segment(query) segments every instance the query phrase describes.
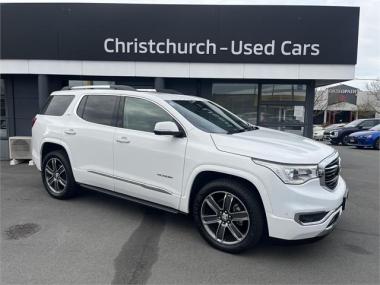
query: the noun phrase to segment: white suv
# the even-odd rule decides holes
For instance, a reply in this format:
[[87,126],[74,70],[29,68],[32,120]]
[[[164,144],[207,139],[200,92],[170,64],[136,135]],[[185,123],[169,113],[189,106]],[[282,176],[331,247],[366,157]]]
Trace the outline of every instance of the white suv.
[[53,92],[43,110],[34,120],[32,146],[33,160],[42,174],[42,179],[48,193],[55,198],[64,199],[71,197],[79,191],[80,186],[174,212],[191,213],[203,237],[214,247],[229,252],[238,252],[256,244],[264,235],[289,240],[310,238],[324,235],[333,229],[344,208],[347,195],[346,184],[340,176],[340,157],[333,148],[304,137],[251,125],[225,109],[208,100],[197,97],[155,92],[140,92],[126,86],[99,86],[74,88]]

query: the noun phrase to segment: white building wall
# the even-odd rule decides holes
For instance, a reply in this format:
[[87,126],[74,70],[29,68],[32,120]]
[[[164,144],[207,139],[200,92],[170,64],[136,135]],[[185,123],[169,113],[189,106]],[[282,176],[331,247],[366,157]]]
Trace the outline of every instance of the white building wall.
[[206,63],[160,62],[130,62],[108,61],[84,61],[62,60],[16,60],[2,59],[0,62],[0,73],[5,74],[38,74],[57,75],[124,76],[157,77],[194,78],[225,78],[248,79],[261,79],[328,80],[349,80],[354,78],[355,66],[353,65],[283,64],[251,64],[229,63]]

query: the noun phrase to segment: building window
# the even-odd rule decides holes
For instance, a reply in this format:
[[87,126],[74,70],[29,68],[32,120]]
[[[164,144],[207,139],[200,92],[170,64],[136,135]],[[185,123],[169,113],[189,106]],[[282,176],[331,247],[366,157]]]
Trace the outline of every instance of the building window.
[[302,136],[304,129],[305,102],[306,98],[306,84],[262,84],[259,111],[259,125],[279,130],[298,134]]
[[5,88],[4,79],[0,79],[0,87],[1,91],[0,102],[0,138],[6,138],[8,137],[7,130],[6,110],[5,92]]
[[212,100],[222,106],[229,110],[243,119],[248,122],[253,124],[257,124],[257,115],[258,93],[258,84],[252,83],[214,83],[212,86]]
[[299,125],[304,123],[304,106],[297,106],[275,105],[263,105],[261,108],[260,118],[260,122],[264,124],[272,124]]
[[261,95],[262,93],[261,101],[264,102],[292,101],[291,102],[297,101],[300,102],[304,102],[306,98],[306,85],[302,84],[262,84],[262,88]]

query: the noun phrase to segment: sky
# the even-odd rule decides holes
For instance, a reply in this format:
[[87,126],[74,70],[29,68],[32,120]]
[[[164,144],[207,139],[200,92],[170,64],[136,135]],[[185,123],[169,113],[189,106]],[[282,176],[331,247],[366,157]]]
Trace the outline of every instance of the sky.
[[[358,55],[355,76],[356,80],[350,83],[350,84],[363,90],[366,84],[366,79],[380,79],[380,0],[202,0],[144,0],[94,1],[88,1],[84,0],[80,1],[69,0],[53,1],[43,1],[29,1],[32,2],[114,2],[141,3],[172,4],[176,3],[195,4],[232,4],[236,5],[240,4],[265,5],[294,5],[339,6],[351,6],[360,7],[359,37],[358,46]],[[0,2],[30,2],[25,0],[19,1],[8,1],[0,0]]]

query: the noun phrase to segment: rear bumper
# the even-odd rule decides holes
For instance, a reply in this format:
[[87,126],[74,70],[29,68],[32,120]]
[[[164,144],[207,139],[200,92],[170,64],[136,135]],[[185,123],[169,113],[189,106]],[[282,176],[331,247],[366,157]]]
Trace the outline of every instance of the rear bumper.
[[32,151],[32,159],[36,167],[40,172],[41,170],[41,163],[40,156],[36,154],[36,153]]

